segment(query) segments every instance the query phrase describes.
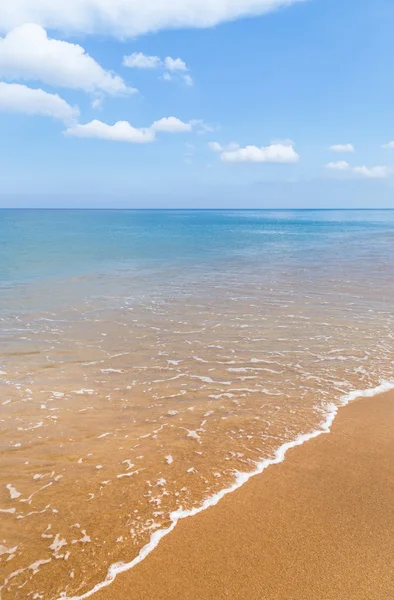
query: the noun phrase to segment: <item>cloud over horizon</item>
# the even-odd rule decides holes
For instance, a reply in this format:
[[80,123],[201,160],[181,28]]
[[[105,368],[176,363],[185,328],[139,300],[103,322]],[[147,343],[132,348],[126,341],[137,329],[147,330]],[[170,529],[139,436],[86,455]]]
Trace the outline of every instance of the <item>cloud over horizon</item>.
[[238,144],[234,142],[224,148],[217,142],[210,142],[209,147],[214,151],[220,154],[221,161],[229,163],[263,163],[292,164],[298,162],[300,158],[299,154],[294,150],[293,143],[276,143],[261,147],[250,145],[241,148]]
[[331,162],[325,165],[325,167],[327,170],[340,172],[344,174],[353,175],[369,179],[385,179],[391,176],[394,172],[394,168],[389,166],[378,166],[368,167],[364,165],[352,167],[348,162],[344,161],[340,161],[336,162]]
[[77,124],[70,127],[63,134],[70,137],[85,138],[95,138],[110,141],[134,143],[137,144],[154,142],[156,139],[156,133],[186,133],[193,130],[193,122],[186,123],[175,117],[166,117],[153,122],[149,127],[143,128],[136,128],[127,121],[119,121],[112,125],[95,120],[85,124]]

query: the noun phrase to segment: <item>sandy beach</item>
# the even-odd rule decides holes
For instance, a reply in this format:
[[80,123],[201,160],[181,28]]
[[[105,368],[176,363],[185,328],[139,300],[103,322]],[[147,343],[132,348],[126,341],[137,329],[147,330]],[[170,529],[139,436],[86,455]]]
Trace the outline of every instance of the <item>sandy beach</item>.
[[[0,600],[166,599],[277,599],[394,600],[390,578],[393,554],[393,396],[377,397],[393,385],[394,212],[375,211],[75,211],[11,211],[0,216],[0,229],[13,240],[18,230],[25,241],[19,254],[9,245],[4,263],[9,282],[0,287]],[[357,389],[363,397],[344,409],[340,407],[354,399]],[[332,434],[313,437],[332,426]]]
[[240,489],[222,500],[218,505],[180,523],[145,560],[129,572],[119,575],[113,584],[95,594],[96,600],[141,599],[170,600],[181,599],[217,600],[221,599],[302,600],[386,600],[394,598],[394,427],[394,392],[389,392],[376,397],[359,399],[341,410],[329,434],[321,436],[289,451],[284,463],[268,468],[263,474],[252,479]]

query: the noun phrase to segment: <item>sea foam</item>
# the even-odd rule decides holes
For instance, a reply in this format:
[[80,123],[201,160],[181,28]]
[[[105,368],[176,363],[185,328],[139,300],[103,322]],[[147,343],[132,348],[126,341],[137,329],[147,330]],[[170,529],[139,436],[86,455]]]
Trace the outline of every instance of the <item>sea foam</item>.
[[152,534],[150,540],[133,560],[127,563],[120,562],[112,564],[109,568],[105,579],[87,592],[79,596],[68,597],[63,594],[57,600],[83,600],[90,597],[100,590],[110,585],[118,575],[131,569],[144,560],[158,545],[165,536],[172,532],[180,520],[193,516],[217,504],[224,497],[240,488],[251,478],[262,473],[267,467],[283,462],[288,451],[292,448],[302,445],[306,442],[323,434],[329,433],[340,408],[361,397],[372,397],[394,389],[394,380],[390,381],[385,380],[377,387],[361,390],[356,390],[342,396],[338,405],[331,403],[326,405],[326,411],[325,418],[317,429],[309,433],[300,435],[295,440],[285,443],[276,450],[273,458],[265,459],[257,463],[255,471],[247,472],[236,472],[234,484],[209,497],[199,506],[189,510],[178,509],[170,514],[171,525],[167,528],[159,529]]

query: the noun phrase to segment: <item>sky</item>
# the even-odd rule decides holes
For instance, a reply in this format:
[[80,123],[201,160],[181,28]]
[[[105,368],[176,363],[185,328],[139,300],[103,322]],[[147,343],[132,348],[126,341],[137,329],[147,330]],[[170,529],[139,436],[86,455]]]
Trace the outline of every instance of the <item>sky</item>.
[[0,7],[0,207],[106,207],[267,208],[394,207],[394,92],[392,34],[394,23],[394,2],[385,0],[149,0],[2,0]]

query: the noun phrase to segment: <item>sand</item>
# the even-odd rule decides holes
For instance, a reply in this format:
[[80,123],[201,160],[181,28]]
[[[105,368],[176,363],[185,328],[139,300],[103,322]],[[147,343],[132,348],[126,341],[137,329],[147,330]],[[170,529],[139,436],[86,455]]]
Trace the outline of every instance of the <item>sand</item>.
[[322,600],[393,600],[394,593],[394,392],[371,398],[357,400],[341,410],[330,434],[322,436],[288,452],[285,462],[270,468],[221,501],[217,506],[181,522],[144,561],[128,572],[120,575],[110,586],[94,595],[95,600],[179,599]]

